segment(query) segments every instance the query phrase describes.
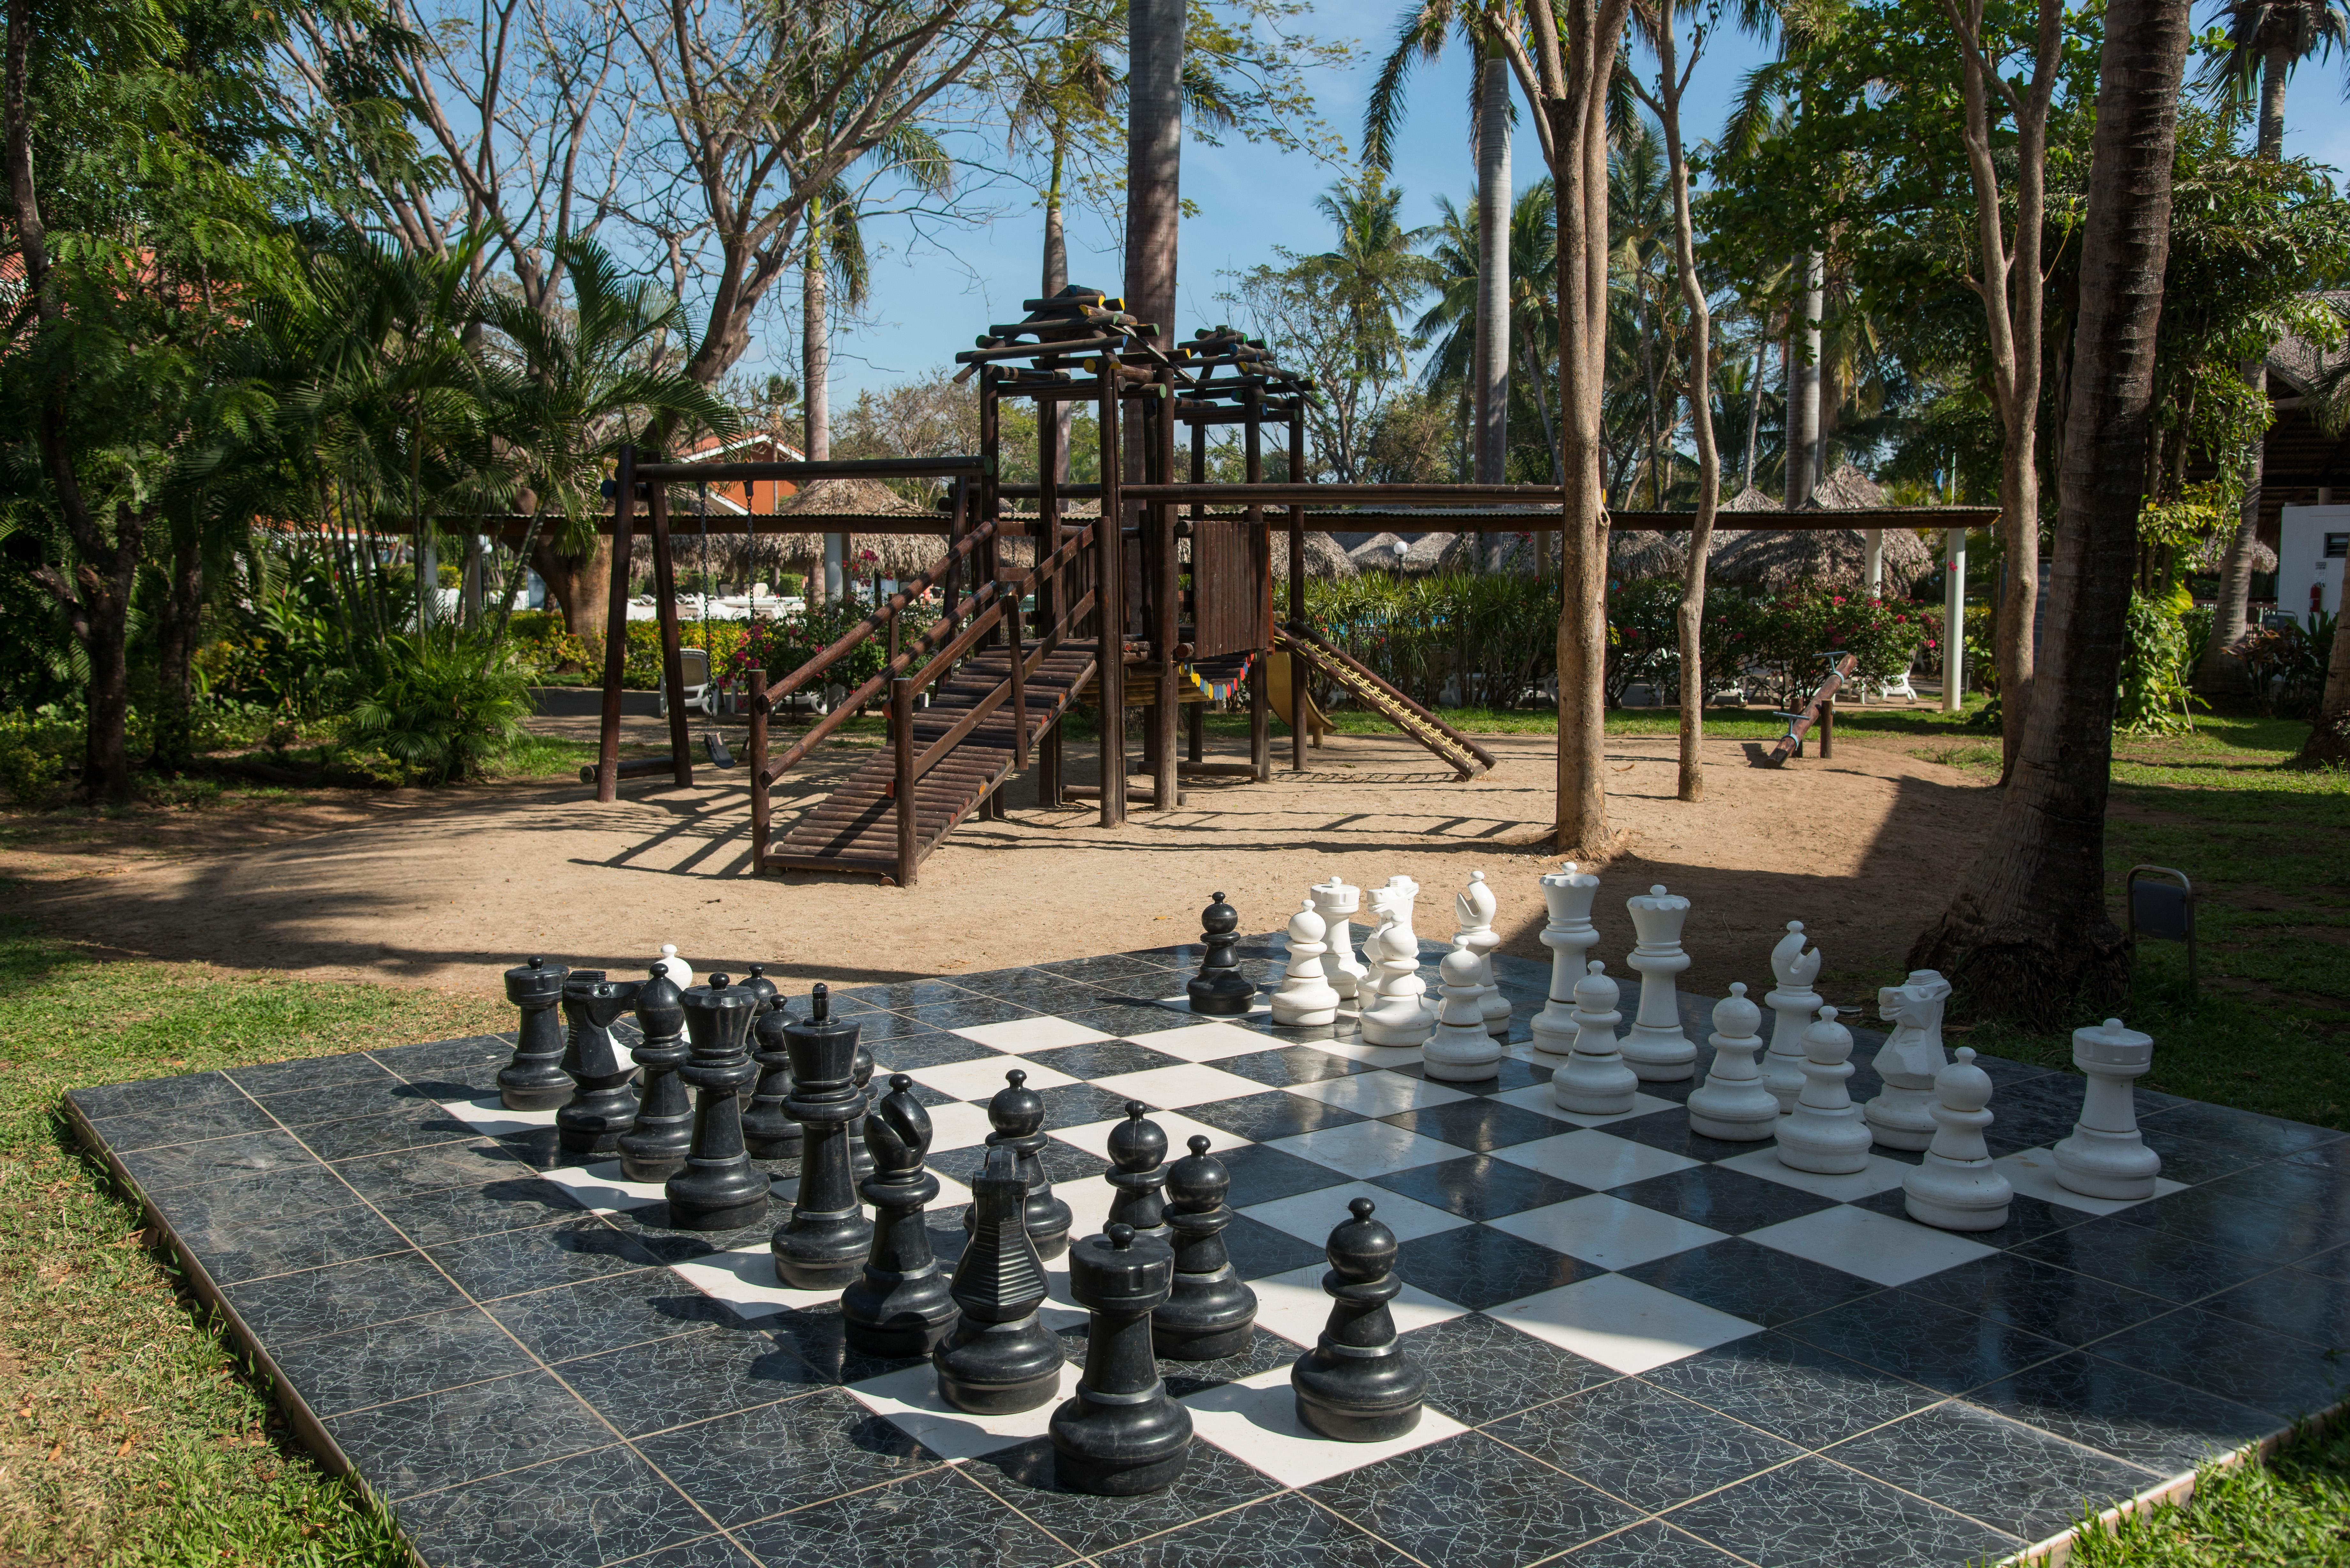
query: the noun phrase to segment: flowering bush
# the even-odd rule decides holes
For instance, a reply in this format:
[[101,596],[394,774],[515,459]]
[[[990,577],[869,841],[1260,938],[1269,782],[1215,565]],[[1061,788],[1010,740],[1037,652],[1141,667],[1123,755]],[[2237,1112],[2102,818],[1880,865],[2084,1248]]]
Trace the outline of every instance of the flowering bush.
[[1752,604],[1744,626],[1747,664],[1761,670],[1769,698],[1782,709],[1791,709],[1806,699],[1825,677],[1830,659],[1850,652],[1857,657],[1856,677],[1886,681],[1906,670],[1921,651],[1933,651],[1939,642],[1931,609],[1907,600],[1887,600],[1846,585],[1824,584],[1773,595]]

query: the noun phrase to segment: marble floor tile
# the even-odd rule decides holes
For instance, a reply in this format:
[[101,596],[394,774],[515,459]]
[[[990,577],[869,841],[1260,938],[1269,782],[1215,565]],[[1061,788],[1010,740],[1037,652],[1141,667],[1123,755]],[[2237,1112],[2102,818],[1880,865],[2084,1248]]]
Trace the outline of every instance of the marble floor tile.
[[332,1168],[359,1193],[374,1202],[448,1188],[478,1187],[487,1182],[527,1178],[532,1169],[493,1140],[478,1140],[356,1158],[336,1162]]
[[1327,1127],[1285,1137],[1264,1140],[1278,1147],[1364,1179],[1452,1158],[1461,1151],[1451,1146],[1378,1121],[1359,1121],[1347,1126]]
[[1749,1232],[1746,1241],[1791,1253],[1889,1287],[1901,1285],[1959,1264],[1995,1255],[1996,1250],[1948,1231],[1844,1205]]
[[1286,1087],[1376,1070],[1365,1064],[1309,1046],[1288,1046],[1221,1058],[1217,1064],[1223,1071],[1270,1087]]
[[[1302,1346],[1314,1345],[1328,1322],[1332,1303],[1321,1286],[1327,1266],[1318,1262],[1282,1274],[1250,1281],[1259,1303],[1257,1326]],[[1399,1334],[1462,1315],[1467,1309],[1405,1282],[1399,1293],[1388,1306]]]
[[[1211,1151],[1224,1164],[1232,1179],[1227,1202],[1236,1210],[1348,1183],[1345,1175],[1286,1152],[1253,1144],[1232,1145],[1229,1135],[1220,1133],[1211,1142]],[[1170,1150],[1177,1146],[1170,1134]]]
[[1483,1431],[1646,1511],[1665,1510],[1800,1456],[1803,1449],[1699,1404],[1679,1397],[1639,1378],[1628,1377],[1607,1382],[1489,1424]]
[[1427,1369],[1430,1405],[1468,1425],[1481,1425],[1620,1376],[1614,1370],[1504,1326],[1480,1312],[1416,1329],[1402,1337],[1407,1349]]
[[1374,1185],[1470,1220],[1490,1220],[1585,1196],[1586,1189],[1527,1168],[1477,1153],[1376,1177]]
[[844,1568],[849,1564],[883,1563],[918,1568],[1045,1568],[1068,1560],[1068,1550],[986,1490],[958,1467],[939,1466],[896,1481],[748,1523],[736,1532],[766,1568]]
[[1644,1380],[1804,1447],[1820,1448],[1938,1402],[1943,1396],[1933,1390],[1774,1331],[1743,1337],[1643,1373]]
[[241,1096],[233,1098],[225,1096],[160,1112],[116,1116],[92,1123],[107,1147],[120,1157],[139,1151],[184,1144],[199,1144],[243,1134],[280,1130],[280,1123],[260,1104]]
[[1731,1238],[1631,1267],[1624,1272],[1631,1278],[1751,1322],[1774,1327],[1877,1293],[1882,1288],[1869,1281],[1796,1255],[1756,1244],[1747,1238]]
[[[1192,1136],[1207,1137],[1211,1153],[1229,1162],[1243,1145],[1223,1128],[1198,1121],[1178,1111],[1157,1110],[1149,1118],[1167,1136],[1170,1161],[1185,1157]],[[1053,1138],[1107,1160],[1109,1136],[1128,1120],[1121,1106],[1118,1115],[1088,1124],[1055,1129]],[[1232,1201],[1241,1197],[1236,1179]]]
[[715,1533],[627,1560],[615,1568],[758,1568],[758,1564],[726,1535]]
[[383,1076],[270,1096],[265,1110],[280,1124],[293,1130],[323,1122],[385,1114],[401,1108],[433,1103],[416,1086],[400,1078]]
[[1241,1207],[1240,1213],[1319,1247],[1326,1242],[1334,1228],[1350,1220],[1350,1204],[1358,1198],[1368,1198],[1377,1205],[1376,1215],[1403,1242],[1469,1223],[1461,1217],[1363,1181],[1314,1189],[1276,1200]]
[[[1160,1356],[1159,1369],[1171,1397],[1179,1400],[1225,1383],[1239,1381],[1269,1371],[1288,1368],[1298,1357],[1301,1346],[1261,1327],[1253,1329],[1249,1345],[1237,1355],[1198,1362],[1180,1362]],[[1083,1324],[1058,1331],[1072,1360],[1082,1365],[1089,1329]]]
[[839,1288],[809,1290],[783,1285],[776,1272],[769,1236],[754,1226],[739,1244],[689,1259],[668,1258],[669,1267],[684,1281],[746,1321],[760,1320],[784,1311],[816,1307],[839,1299]]
[[548,1373],[532,1372],[380,1406],[328,1419],[328,1432],[373,1488],[388,1499],[400,1498],[604,1447],[615,1438],[611,1429]]
[[1027,1061],[1075,1078],[1098,1080],[1120,1074],[1139,1073],[1179,1064],[1182,1059],[1127,1040],[1112,1039],[1095,1043],[1051,1048],[1024,1054]]
[[2345,1135],[2339,1131],[2206,1103],[2190,1101],[2141,1116],[2141,1126],[2266,1158],[2287,1157],[2344,1140]]
[[467,1307],[268,1347],[273,1358],[315,1414],[325,1417],[534,1369],[535,1359],[478,1308]]
[[1021,1072],[1025,1088],[1039,1092],[1081,1081],[1076,1078],[1039,1063],[998,1053],[986,1058],[902,1070],[917,1083],[940,1091],[959,1101],[983,1101],[1007,1087],[1009,1072]]
[[2058,1534],[2107,1501],[2130,1498],[2163,1479],[2156,1473],[2020,1424],[1960,1401],[1949,1401],[1825,1450],[1826,1457],[2033,1542]]
[[426,1248],[503,1231],[527,1228],[579,1216],[582,1209],[560,1187],[539,1179],[535,1172],[524,1171],[514,1177],[478,1185],[373,1200],[373,1208],[411,1241]]
[[733,1321],[729,1309],[687,1284],[670,1270],[653,1268],[504,1299],[484,1308],[526,1346],[550,1363]]
[[2244,1254],[2168,1237],[2116,1216],[2088,1221],[2013,1249],[2015,1254],[2183,1303],[2224,1291],[2270,1271],[2275,1264]]
[[1109,1002],[1059,1015],[1071,1024],[1125,1040],[1147,1040],[1160,1033],[1196,1026],[1188,1015],[1158,1006],[1146,999],[1120,997]]
[[224,1293],[239,1316],[272,1348],[374,1324],[462,1307],[467,1300],[423,1255],[412,1251],[265,1278],[227,1287]]
[[623,1436],[634,1437],[691,1421],[781,1400],[832,1383],[775,1335],[751,1328],[715,1326],[556,1364],[553,1371]]
[[1188,1107],[1191,1117],[1233,1138],[1263,1143],[1322,1128],[1362,1123],[1366,1118],[1317,1101],[1280,1090],[1266,1091]]
[[938,1459],[912,1437],[842,1390],[827,1389],[639,1438],[637,1449],[720,1524],[731,1526],[787,1508],[885,1483],[932,1467]]
[[969,1478],[1039,1525],[1076,1553],[1094,1556],[1274,1494],[1279,1488],[1269,1478],[1209,1443],[1194,1441],[1180,1479],[1165,1491],[1130,1497],[1100,1497],[1064,1488],[1057,1482],[1051,1440],[1038,1438],[983,1456],[965,1468]]
[[2022,1541],[1820,1458],[1804,1458],[1684,1506],[1669,1516],[1670,1522],[1754,1563],[1779,1568],[1848,1568],[1864,1563],[1878,1568],[1945,1568],[1948,1564],[2000,1560],[2022,1546]]
[[1674,1106],[1663,1111],[1607,1123],[1613,1135],[1705,1162],[1731,1158],[1762,1147],[1769,1147],[1770,1139],[1731,1141],[1713,1137],[1692,1131],[1685,1106]]
[[1104,955],[1034,965],[1034,971],[1088,984],[1123,990],[1139,983],[1153,989],[1164,984],[1170,966],[1151,960],[1128,955]]
[[[2029,1148],[1998,1158],[1993,1163],[2018,1194],[2098,1217],[2121,1212],[2137,1206],[2137,1202],[2088,1197],[2064,1188],[2058,1179],[2053,1148]],[[2183,1190],[2182,1184],[2158,1178],[2157,1196]]]
[[1825,1175],[1794,1169],[1780,1161],[1773,1145],[1769,1145],[1719,1162],[1721,1168],[1792,1187],[1836,1202],[1850,1203],[1876,1193],[1900,1188],[1907,1168],[1900,1162],[1872,1153],[1868,1167],[1861,1172],[1843,1175]]
[[2153,1320],[2096,1343],[2093,1353],[2224,1398],[2243,1402],[2288,1420],[2321,1413],[2350,1397],[2350,1369],[2337,1351],[2190,1307]]
[[317,1160],[296,1137],[281,1129],[234,1134],[195,1143],[185,1143],[117,1153],[121,1164],[142,1190],[151,1196],[181,1188],[269,1176],[317,1166]]
[[435,1568],[570,1568],[634,1556],[707,1534],[711,1522],[645,1461],[625,1448],[615,1446],[404,1500],[395,1506],[402,1532],[422,1558]]
[[1340,1442],[1315,1433],[1299,1420],[1289,1368],[1280,1368],[1196,1394],[1180,1401],[1193,1417],[1196,1438],[1234,1457],[1284,1486],[1300,1488],[1460,1435],[1465,1428],[1436,1409],[1425,1409],[1414,1430],[1399,1438],[1369,1443]]
[[1241,1097],[1262,1091],[1254,1080],[1222,1070],[1217,1064],[1178,1062],[1174,1064],[1135,1072],[1115,1074],[1094,1080],[1098,1087],[1112,1094],[1130,1097],[1156,1110],[1168,1111]]
[[1605,1190],[1699,1164],[1688,1158],[1619,1138],[1602,1129],[1584,1128],[1493,1151],[1495,1157],[1595,1190]]
[[327,1210],[273,1224],[181,1227],[174,1231],[182,1248],[191,1251],[217,1284],[226,1285],[254,1279],[410,1251],[408,1241],[368,1207],[359,1206]]
[[1387,1071],[1375,1070],[1355,1075],[1323,1078],[1292,1086],[1290,1091],[1374,1118],[1418,1108],[1472,1100],[1472,1096],[1451,1085]]
[[[1003,1000],[969,994],[961,1000],[928,1003],[903,1010],[905,1015],[925,1029],[944,1030],[977,1039],[980,1029],[1030,1023],[1052,1023],[1054,1028],[1027,1034],[1013,1033],[1006,1038],[1034,1038],[1043,1044],[1076,1044],[1079,1037],[1077,1027],[1042,1017],[1039,1009]],[[980,1038],[978,1043],[997,1044],[995,1038]],[[999,1044],[998,1049],[1017,1049]]]
[[[244,1092],[259,1098],[342,1084],[377,1081],[389,1077],[395,1071],[361,1053],[239,1066],[225,1074]],[[431,1049],[437,1051],[442,1043],[432,1043]]]
[[1101,1568],[1420,1568],[1412,1559],[1295,1492],[1284,1492],[1259,1502],[1127,1547],[1098,1560]]
[[1437,1296],[1476,1311],[1540,1293],[1593,1276],[1598,1270],[1545,1244],[1481,1223],[1459,1227],[1409,1241],[1400,1246],[1394,1272],[1398,1277]]
[[2177,1192],[2125,1211],[2119,1218],[2172,1237],[2262,1259],[2272,1264],[2293,1263],[2350,1242],[2350,1174],[2273,1161],[2193,1189]]
[[1172,1014],[1178,1026],[1136,1035],[1127,1032],[1127,1037],[1141,1039],[1153,1049],[1192,1062],[1216,1062],[1223,1058],[1285,1048],[1278,1042],[1259,1032],[1222,1022],[1183,1023],[1180,1016]]
[[1325,1248],[1245,1215],[1235,1213],[1222,1235],[1229,1261],[1243,1281],[1293,1272],[1296,1269],[1315,1266],[1327,1262]]
[[2345,1291],[2341,1280],[2300,1266],[2278,1271],[2199,1303],[2200,1310],[2326,1347],[2350,1346],[2350,1291]]
[[1903,1287],[1906,1291],[2074,1345],[2082,1345],[2173,1309],[2167,1301],[2004,1251],[1931,1275]]
[[1524,1239],[1607,1270],[1622,1270],[1725,1239],[1720,1231],[1604,1193],[1596,1193],[1503,1217],[1490,1222],[1491,1228]]
[[1496,1308],[1490,1314],[1498,1322],[1622,1373],[1638,1374],[1757,1331],[1760,1326],[1621,1275],[1608,1272]]
[[1831,1200],[1781,1182],[1765,1180],[1739,1170],[1706,1164],[1656,1176],[1614,1189],[1614,1196],[1728,1235],[1741,1235],[1830,1207]]
[[2076,1353],[2037,1365],[1968,1395],[1967,1402],[2098,1449],[2168,1477],[2188,1472],[2203,1463],[2272,1434],[2282,1424],[2277,1417],[2092,1354]]
[[224,1101],[244,1101],[247,1096],[223,1073],[202,1073],[70,1089],[67,1096],[89,1121],[127,1116],[168,1115],[175,1110]]
[[877,1072],[913,1072],[917,1069],[995,1059],[1005,1054],[945,1032],[921,1032],[884,1038],[869,1038],[869,1032],[860,1028],[860,1044],[868,1045],[876,1061]]
[[1353,1469],[1311,1489],[1308,1494],[1422,1561],[1452,1568],[1513,1568],[1639,1521],[1639,1511],[1563,1474],[1529,1464],[1523,1455],[1477,1431]]
[[1735,1568],[1737,1560],[1707,1542],[1661,1521],[1648,1521],[1576,1548],[1558,1561],[1558,1568]]
[[1560,1124],[1554,1118],[1488,1097],[1468,1099],[1402,1112],[1379,1118],[1388,1124],[1445,1143],[1456,1148],[1485,1152],[1556,1136]]
[[647,1267],[657,1259],[627,1235],[597,1218],[577,1218],[548,1225],[504,1231],[435,1247],[428,1254],[473,1300],[484,1301]]
[[1075,1362],[1065,1363],[1056,1394],[1033,1410],[998,1415],[974,1415],[949,1406],[938,1394],[935,1369],[927,1360],[874,1379],[851,1384],[845,1391],[876,1418],[886,1422],[925,1451],[949,1460],[967,1459],[1046,1435],[1054,1409],[1074,1394],[1082,1368]]
[[2064,1353],[2068,1347],[2058,1342],[1906,1292],[1886,1292],[1790,1323],[1780,1331],[1904,1378],[1952,1394],[1962,1394]]
[[1051,1133],[1124,1116],[1125,1098],[1084,1082],[1040,1091],[1039,1097],[1045,1106],[1044,1129]]
[[470,1140],[477,1136],[476,1129],[435,1105],[404,1107],[386,1114],[310,1124],[299,1128],[295,1134],[318,1158],[331,1162],[354,1157]]

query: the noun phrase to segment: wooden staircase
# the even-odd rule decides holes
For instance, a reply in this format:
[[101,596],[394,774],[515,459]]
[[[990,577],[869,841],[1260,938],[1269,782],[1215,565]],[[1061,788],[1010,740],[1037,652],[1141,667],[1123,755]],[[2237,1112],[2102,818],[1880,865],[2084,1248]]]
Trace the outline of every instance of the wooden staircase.
[[[1024,737],[1009,697],[1011,654],[1002,647],[976,653],[937,686],[930,707],[912,715],[912,732],[918,754],[934,745],[991,698],[998,704],[956,740],[914,784],[916,866],[1020,767],[1047,731],[1069,711],[1096,671],[1096,644],[1070,639],[1051,649],[1027,673],[1024,682]],[[895,742],[887,743],[826,798],[805,812],[766,857],[767,867],[784,869],[844,871],[899,881],[897,799],[899,761]]]
[[1496,759],[1486,749],[1388,684],[1386,680],[1308,628],[1295,622],[1274,632],[1274,648],[1305,662],[1455,770],[1459,778],[1464,781],[1495,765]]

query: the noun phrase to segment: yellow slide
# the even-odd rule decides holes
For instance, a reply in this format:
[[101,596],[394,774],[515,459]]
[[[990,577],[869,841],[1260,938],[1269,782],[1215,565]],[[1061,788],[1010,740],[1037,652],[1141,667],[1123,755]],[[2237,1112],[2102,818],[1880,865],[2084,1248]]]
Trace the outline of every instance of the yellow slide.
[[1286,651],[1273,651],[1266,655],[1268,698],[1274,713],[1295,732],[1298,722],[1293,715],[1293,690],[1303,702],[1310,743],[1318,747],[1334,727],[1314,702],[1309,691],[1294,684],[1294,660]]

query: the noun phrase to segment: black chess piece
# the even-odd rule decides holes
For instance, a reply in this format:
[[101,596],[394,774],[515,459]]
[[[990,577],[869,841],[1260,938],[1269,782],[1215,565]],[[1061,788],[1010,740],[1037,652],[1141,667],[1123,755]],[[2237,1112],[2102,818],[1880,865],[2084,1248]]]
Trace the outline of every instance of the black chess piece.
[[754,1019],[755,1059],[761,1071],[742,1116],[747,1150],[755,1160],[793,1160],[801,1157],[802,1129],[785,1107],[792,1088],[785,1031],[793,1022],[774,982],[764,978],[761,966],[754,965],[746,985],[755,991],[764,986],[765,1005]]
[[1105,1233],[1080,1241],[1070,1251],[1070,1290],[1075,1302],[1090,1311],[1088,1343],[1083,1374],[1074,1395],[1055,1410],[1049,1424],[1057,1482],[1065,1488],[1098,1495],[1129,1496],[1166,1490],[1177,1481],[1188,1459],[1193,1433],[1191,1413],[1170,1397],[1152,1353],[1151,1314],[1169,1298],[1174,1266],[1173,1251],[1162,1241],[1139,1235],[1129,1224],[1111,1223]]
[[858,1189],[874,1210],[874,1238],[861,1276],[842,1293],[840,1307],[847,1345],[862,1354],[886,1357],[926,1356],[951,1331],[959,1316],[949,1279],[933,1258],[923,1208],[939,1195],[940,1182],[923,1168],[933,1129],[926,1109],[911,1093],[912,1079],[898,1074],[889,1080],[890,1090],[864,1118],[864,1140],[871,1145],[876,1171]]
[[868,1088],[876,1070],[875,1061],[868,1048],[860,1042],[855,1056],[853,1080],[858,1095],[860,1112],[849,1124],[848,1138],[853,1175],[859,1180],[873,1174],[875,1169],[874,1158],[864,1137],[866,1114],[875,1098]]
[[1145,1116],[1149,1107],[1141,1101],[1128,1100],[1125,1108],[1128,1119],[1114,1127],[1107,1139],[1107,1151],[1114,1167],[1105,1177],[1116,1190],[1105,1226],[1124,1222],[1139,1235],[1165,1242],[1173,1235],[1164,1215],[1164,1188],[1168,1173],[1164,1158],[1169,1145],[1164,1131]]
[[981,1173],[972,1180],[973,1232],[956,1266],[951,1293],[962,1314],[953,1331],[931,1352],[938,1389],[942,1399],[959,1410],[980,1415],[1009,1414],[1038,1408],[1055,1394],[1066,1358],[1058,1337],[1042,1324],[1037,1310],[1047,1297],[1046,1277],[1023,1214],[1027,1194],[1013,1148],[1000,1144],[987,1149]]
[[696,1092],[691,1143],[684,1167],[667,1179],[665,1189],[671,1227],[699,1231],[724,1231],[757,1223],[766,1215],[769,1179],[751,1166],[740,1129],[741,1096],[756,1074],[744,1046],[757,997],[715,972],[706,984],[683,991],[681,1003],[692,1044],[691,1055],[679,1074]]
[[1219,890],[1202,913],[1202,940],[1207,950],[1199,973],[1186,983],[1192,1012],[1213,1016],[1240,1016],[1248,1014],[1254,1002],[1257,989],[1242,972],[1235,951],[1239,918],[1235,909],[1224,902],[1225,895]]
[[577,1092],[557,1112],[560,1148],[574,1156],[608,1156],[617,1152],[619,1137],[633,1125],[638,1107],[633,1084],[635,1064],[622,1054],[611,1033],[611,1024],[633,1004],[640,981],[611,981],[604,971],[573,970],[562,984],[562,1004],[569,1027],[561,1068],[577,1085]]
[[[989,1101],[988,1113],[993,1130],[985,1141],[990,1147],[1002,1147],[1013,1150],[1027,1193],[1024,1209],[1028,1231],[1040,1257],[1048,1261],[1066,1251],[1074,1217],[1067,1204],[1055,1197],[1040,1156],[1047,1140],[1042,1129],[1045,1111],[1040,1095],[1025,1087],[1026,1072],[1014,1068],[1006,1073],[1007,1088],[997,1092]],[[976,1217],[975,1205],[965,1212],[964,1229],[972,1230]]]
[[784,1285],[805,1290],[837,1289],[856,1282],[872,1241],[872,1221],[863,1213],[853,1181],[847,1128],[865,1107],[853,1080],[858,1025],[830,1018],[828,989],[819,982],[811,992],[809,1019],[787,1026],[786,1036],[794,1088],[785,1108],[803,1127],[802,1169],[794,1214],[772,1235],[771,1249],[778,1279]]
[[663,1182],[684,1168],[692,1140],[694,1115],[691,1094],[677,1071],[688,1061],[682,992],[657,964],[639,986],[634,1008],[643,1038],[631,1054],[640,1071],[638,1115],[634,1126],[618,1140],[623,1176],[633,1182]]
[[556,1012],[569,970],[562,966],[547,967],[543,957],[532,957],[525,965],[508,969],[504,975],[508,1000],[520,1009],[520,1021],[513,1059],[497,1075],[501,1102],[506,1109],[536,1111],[557,1108],[571,1098],[575,1085],[560,1064],[566,1050],[566,1033]]
[[1319,1341],[1293,1365],[1292,1380],[1300,1422],[1322,1436],[1344,1441],[1370,1442],[1390,1439],[1411,1432],[1420,1418],[1426,1382],[1425,1370],[1400,1346],[1388,1304],[1402,1288],[1391,1272],[1399,1243],[1390,1228],[1373,1219],[1376,1204],[1359,1197],[1349,1204],[1354,1219],[1335,1228],[1326,1247],[1330,1266],[1322,1285],[1335,1303]]
[[1169,1301],[1152,1314],[1152,1338],[1158,1355],[1185,1363],[1212,1360],[1243,1354],[1251,1345],[1259,1304],[1253,1290],[1237,1277],[1222,1237],[1234,1217],[1227,1203],[1232,1176],[1223,1163],[1209,1155],[1210,1139],[1198,1134],[1189,1139],[1190,1155],[1168,1168],[1166,1219],[1172,1232],[1175,1273]]

